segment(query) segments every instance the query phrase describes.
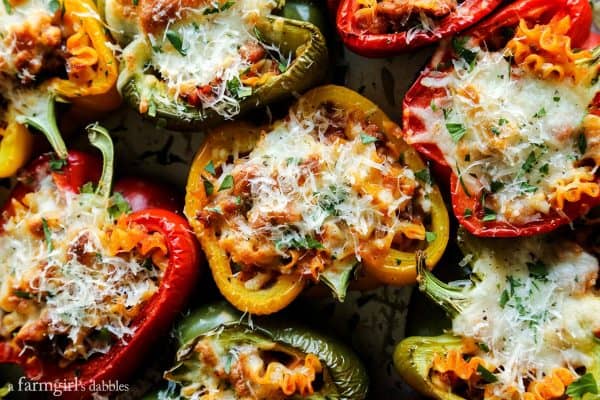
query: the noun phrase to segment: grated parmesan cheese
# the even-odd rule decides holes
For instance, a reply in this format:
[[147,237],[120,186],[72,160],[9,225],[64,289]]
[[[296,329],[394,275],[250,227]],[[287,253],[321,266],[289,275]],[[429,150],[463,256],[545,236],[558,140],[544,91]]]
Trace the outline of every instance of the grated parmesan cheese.
[[577,136],[589,104],[600,87],[597,82],[592,86],[578,85],[567,79],[560,81],[539,79],[524,72],[518,67],[511,66],[502,53],[473,50],[478,52],[477,62],[472,66],[461,60],[454,60],[454,70],[449,73],[431,72],[421,81],[425,87],[446,89],[447,96],[435,99],[431,107],[410,107],[409,112],[424,122],[425,130],[409,138],[410,143],[436,143],[455,174],[460,174],[470,193],[478,193],[481,189],[488,193],[486,206],[497,212],[497,219],[522,224],[535,221],[551,211],[554,191],[560,181],[569,181],[584,173],[593,172],[590,166],[576,166],[582,155],[578,145]]
[[[209,3],[206,7],[189,10],[186,19],[173,21],[160,38],[149,36],[150,41],[158,51],[153,51],[151,65],[166,83],[169,90],[177,99],[182,92],[194,88],[210,86],[212,90],[199,96],[203,107],[212,109],[224,116],[231,117],[239,113],[239,90],[233,91],[227,86],[235,81],[240,89],[246,88],[239,80],[240,74],[251,66],[252,62],[239,51],[242,46],[249,43],[266,47],[254,30],[256,19],[269,14],[276,5],[274,0],[238,0],[226,3],[230,6],[224,10],[222,5]],[[175,35],[181,42],[181,48],[176,48],[168,39],[167,34]],[[277,49],[271,49],[279,54]]]
[[[9,218],[2,227],[0,239],[0,335],[9,338],[17,327],[26,332],[34,327],[50,340],[65,335],[70,342],[61,355],[67,359],[73,359],[75,355],[85,358],[96,352],[105,353],[109,347],[105,341],[96,342],[90,339],[90,334],[101,331],[110,333],[120,340],[134,331],[129,325],[136,312],[132,311],[157,291],[160,273],[157,269],[145,267],[140,258],[131,253],[111,255],[107,248],[107,233],[114,224],[114,218],[109,214],[107,200],[93,193],[76,194],[57,190],[51,175],[42,180],[39,190],[26,196],[27,210],[17,211],[17,215]],[[30,314],[22,315],[23,310],[14,306],[10,299],[16,290],[31,294]],[[6,323],[20,316],[23,323],[15,326]],[[39,327],[40,323],[48,327]]]
[[459,315],[453,320],[452,330],[455,334],[473,339],[486,345],[491,351],[478,354],[500,370],[496,375],[500,381],[494,384],[494,393],[501,398],[506,388],[515,387],[521,392],[525,392],[528,380],[538,380],[549,374],[558,367],[565,367],[574,371],[581,367],[590,367],[594,362],[589,351],[594,342],[594,331],[600,330],[600,298],[593,288],[598,275],[598,260],[571,243],[546,243],[543,238],[526,238],[519,241],[518,246],[510,245],[494,250],[482,249],[473,265],[473,272],[479,279],[472,290],[466,292],[468,305],[462,308]]

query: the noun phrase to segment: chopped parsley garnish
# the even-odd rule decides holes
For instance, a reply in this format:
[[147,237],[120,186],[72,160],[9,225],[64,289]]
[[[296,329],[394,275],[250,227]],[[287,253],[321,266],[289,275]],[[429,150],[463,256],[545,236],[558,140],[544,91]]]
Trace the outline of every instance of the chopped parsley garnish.
[[42,225],[42,227],[47,248],[48,252],[52,252],[53,248],[51,237],[51,233],[48,224],[47,220],[44,218],[41,219]]
[[587,146],[587,142],[585,134],[582,132],[578,134],[577,141],[577,146],[579,150],[580,153],[583,154],[586,152]]
[[500,190],[504,187],[504,183],[503,183],[499,181],[492,181],[490,185],[491,192],[494,193],[498,192]]
[[319,199],[318,203],[319,207],[331,215],[338,216],[339,212],[336,207],[342,203],[343,203],[347,196],[348,192],[344,187],[340,187],[333,185],[329,185],[329,192],[319,193]]
[[536,192],[538,188],[534,185],[532,185],[527,182],[521,182],[520,185],[520,191],[523,193],[532,193]]
[[526,264],[528,268],[530,276],[534,278],[543,280],[547,278],[548,272],[547,267],[542,261],[538,260],[534,261],[536,262],[527,262]]
[[558,102],[560,101],[560,97],[558,96],[554,96],[553,99],[554,102]]
[[243,99],[252,95],[252,88],[248,87],[244,87],[238,77],[228,80],[226,85],[228,90],[230,94],[238,99]]
[[57,12],[60,7],[60,4],[58,0],[50,0],[48,4],[49,11],[53,14]]
[[544,107],[543,107],[539,110],[532,116],[535,118],[541,118],[545,116],[547,114],[546,111]]
[[219,12],[224,11],[232,7],[235,3],[234,1],[227,1],[226,3],[217,7],[208,8],[204,10],[203,15],[207,15],[214,14]]
[[284,73],[288,68],[288,64],[286,60],[282,60],[278,62],[278,70],[282,73]]
[[317,240],[312,237],[307,235],[303,238],[299,239],[293,238],[289,243],[285,243],[282,241],[277,241],[275,245],[277,249],[281,249],[285,248],[292,249],[308,249],[306,250],[315,249],[324,249],[323,245]]
[[504,118],[500,118],[498,121],[498,125],[501,126],[502,126],[508,123],[508,120]]
[[425,234],[426,241],[429,243],[430,243],[436,240],[437,236],[436,233],[427,231]]
[[532,151],[531,151],[528,156],[521,168],[523,171],[528,173],[530,172],[537,161],[536,154]]
[[67,159],[55,158],[51,158],[48,163],[50,170],[56,172],[61,171],[67,164]]
[[499,306],[500,304],[501,308],[504,308],[507,302],[509,301],[510,297],[509,293],[508,293],[507,289],[504,289],[502,293],[499,301]]
[[539,168],[539,171],[543,174],[548,174],[549,170],[549,164],[544,164],[543,166]]
[[365,133],[361,133],[360,136],[361,142],[364,144],[368,144],[373,143],[378,141],[378,139],[376,137],[369,135]]
[[88,182],[86,183],[80,187],[80,193],[85,194],[90,194],[94,193],[95,189],[95,185],[92,182]]
[[594,377],[591,372],[590,374],[589,372],[582,376],[574,382],[569,385],[566,390],[566,394],[576,400],[582,399],[585,394],[599,394],[598,386]]
[[463,124],[457,123],[448,123],[447,122],[446,127],[452,139],[455,143],[459,141],[466,133],[466,129]]
[[116,218],[123,214],[126,214],[132,211],[130,205],[120,192],[115,192],[110,200],[111,206],[108,208],[109,214],[112,218]]
[[465,47],[470,37],[464,36],[462,37],[456,37],[452,39],[452,46],[457,55],[465,61],[470,67],[472,69],[475,63],[477,55],[478,53]]
[[431,110],[435,112],[439,109],[438,108],[433,99],[432,99],[430,103]]
[[466,208],[464,212],[464,217],[471,217],[473,213],[471,209],[470,208]]
[[491,131],[494,135],[499,136],[501,133],[501,131],[496,127],[494,125],[491,129]]
[[180,35],[176,32],[172,30],[168,30],[166,33],[167,38],[171,44],[182,56],[186,56],[188,51],[183,48],[183,41]]
[[425,183],[430,184],[432,183],[432,179],[429,171],[426,167],[425,169],[423,169],[414,173],[416,178]]
[[213,162],[211,159],[208,164],[203,169],[209,173],[214,176],[216,174]]
[[401,265],[402,261],[401,259],[397,258],[395,260],[396,265]]
[[477,367],[477,372],[486,383],[493,383],[498,381],[498,379],[495,375],[480,364]]
[[495,221],[497,217],[496,213],[492,210],[486,207],[484,209],[484,215],[482,219],[483,222],[486,222]]
[[214,192],[214,186],[212,182],[211,182],[207,179],[203,177],[203,182],[206,196],[208,197],[212,195]]
[[219,192],[225,190],[232,188],[234,183],[233,178],[231,175],[226,175],[221,184],[218,190]]

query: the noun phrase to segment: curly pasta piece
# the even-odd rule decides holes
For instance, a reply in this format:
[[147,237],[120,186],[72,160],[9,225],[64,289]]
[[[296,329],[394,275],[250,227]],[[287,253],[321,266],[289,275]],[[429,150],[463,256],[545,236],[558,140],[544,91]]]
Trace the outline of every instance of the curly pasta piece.
[[309,396],[313,394],[314,390],[312,385],[318,373],[322,372],[322,366],[318,357],[313,354],[308,354],[305,358],[303,364],[298,363],[288,367],[278,362],[270,362],[267,366],[264,375],[260,376],[258,373],[254,373],[250,376],[250,380],[260,385],[278,385],[281,390],[287,397],[297,393],[303,396]]
[[564,395],[567,386],[575,380],[573,373],[565,368],[558,368],[549,375],[538,381],[534,381],[529,384],[527,391],[523,396],[523,400],[545,400],[559,398]]
[[577,61],[592,59],[592,52],[588,50],[573,51],[571,47],[571,39],[567,33],[572,24],[569,15],[562,18],[553,18],[548,25],[537,25],[529,29],[526,20],[521,20],[514,37],[507,43],[506,48],[509,53],[514,59],[515,63],[529,72],[539,76],[544,79],[553,79],[562,80],[566,78],[571,78],[577,83],[590,81],[595,75],[596,68]]
[[554,192],[551,196],[552,201],[558,209],[563,209],[565,202],[569,202],[573,203],[581,200],[582,195],[587,195],[593,198],[600,196],[600,185],[595,180],[594,174],[590,170],[581,168],[570,177],[563,179],[558,179],[553,186],[554,188]]
[[96,50],[91,46],[91,42],[87,34],[82,29],[68,38],[66,42],[66,46],[67,50],[70,55],[67,59],[67,72],[70,80],[80,84],[85,84],[93,80],[96,74],[96,67],[98,63],[98,55]]

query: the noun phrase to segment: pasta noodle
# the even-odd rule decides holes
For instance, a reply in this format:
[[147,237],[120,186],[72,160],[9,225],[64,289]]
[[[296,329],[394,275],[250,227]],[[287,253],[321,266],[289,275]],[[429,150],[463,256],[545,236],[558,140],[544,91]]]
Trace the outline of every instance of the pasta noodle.
[[[488,383],[484,385],[483,399],[488,400],[514,399],[523,400],[548,400],[558,398],[564,395],[567,386],[575,380],[575,375],[569,370],[565,368],[557,368],[548,375],[539,380],[534,380],[529,384],[525,393],[522,393],[515,387],[502,388],[501,397],[497,392],[496,386]],[[480,384],[480,376],[477,371],[480,365],[489,371],[493,371],[482,358],[475,356],[465,360],[465,349],[458,350],[452,349],[444,356],[436,353],[432,365],[433,377],[432,381],[436,383],[445,389],[450,389],[451,380],[443,375],[451,374],[454,377],[468,383],[470,388]]]
[[568,77],[573,78],[576,83],[589,82],[595,75],[596,68],[591,68],[587,65],[576,62],[585,60],[592,59],[592,52],[588,50],[578,51],[573,51],[571,47],[571,40],[567,33],[571,26],[571,20],[568,15],[560,19],[554,18],[546,25],[536,25],[532,28],[528,28],[526,20],[521,20],[514,37],[506,44],[506,50],[514,59],[515,63],[530,72],[537,75],[543,79],[553,79],[562,80]]

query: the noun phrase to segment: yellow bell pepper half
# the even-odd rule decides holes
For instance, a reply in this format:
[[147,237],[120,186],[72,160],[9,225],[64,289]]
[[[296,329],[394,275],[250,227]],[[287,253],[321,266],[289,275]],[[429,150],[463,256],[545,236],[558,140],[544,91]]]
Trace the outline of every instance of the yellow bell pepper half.
[[[204,208],[209,202],[205,189],[204,180],[208,173],[204,168],[212,161],[215,167],[227,162],[230,155],[250,152],[255,146],[261,135],[269,127],[259,127],[246,123],[236,122],[221,126],[210,132],[194,160],[188,178],[185,208],[184,212],[196,234],[206,255],[214,279],[223,296],[239,310],[257,314],[269,314],[284,308],[304,290],[306,280],[297,274],[280,274],[273,284],[264,289],[252,290],[247,288],[232,270],[231,264],[227,254],[219,245],[214,229],[207,227],[197,218],[198,212]],[[351,90],[339,86],[329,85],[316,88],[301,96],[294,107],[301,107],[304,113],[316,110],[323,104],[331,104],[346,111],[361,110],[369,122],[377,125],[386,136],[388,147],[393,149],[395,157],[403,154],[405,164],[415,172],[427,168],[416,152],[401,139],[400,128],[389,119],[375,104]],[[368,278],[384,284],[402,285],[416,283],[416,252],[404,252],[392,248],[382,267],[365,267]],[[438,188],[434,186],[429,196],[432,205],[430,229],[436,237],[423,249],[428,267],[433,267],[441,257],[448,241],[449,231],[449,223],[447,211]]]

